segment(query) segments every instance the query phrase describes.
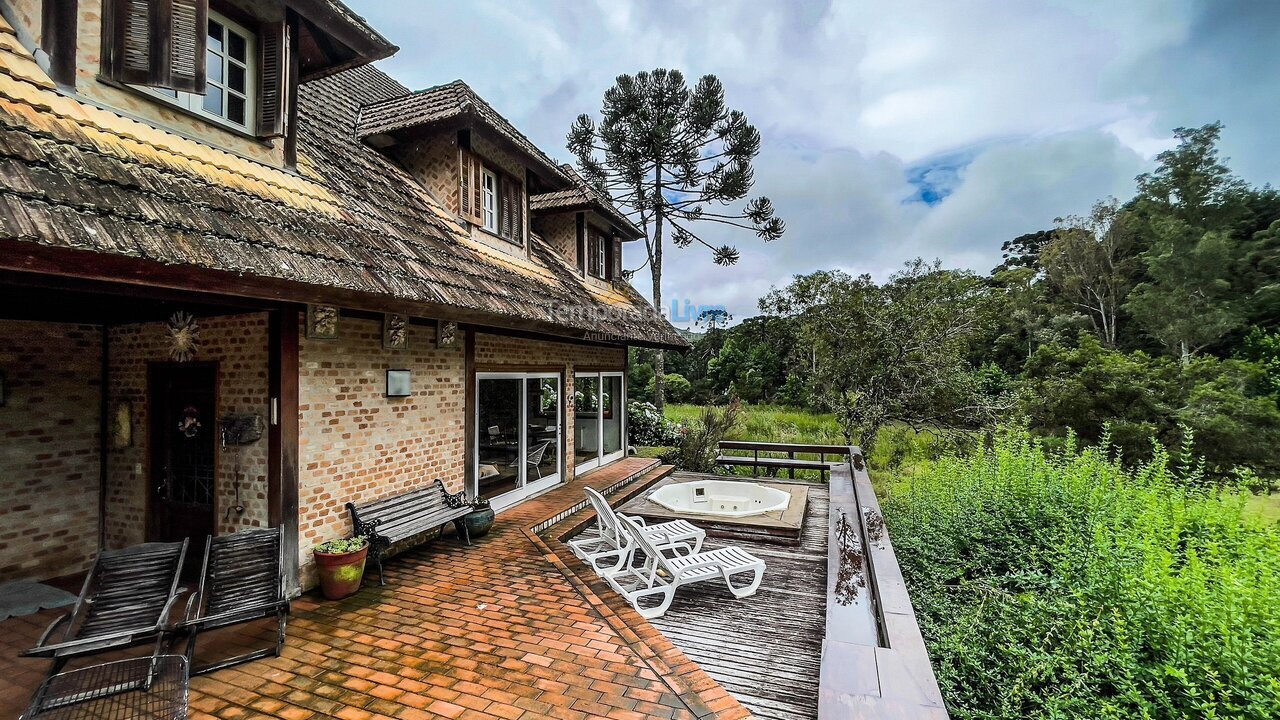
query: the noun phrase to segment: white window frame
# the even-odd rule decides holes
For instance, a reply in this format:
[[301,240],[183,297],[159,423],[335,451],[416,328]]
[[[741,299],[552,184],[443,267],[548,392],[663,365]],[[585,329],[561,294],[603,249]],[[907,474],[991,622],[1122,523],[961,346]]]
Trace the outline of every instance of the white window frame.
[[555,440],[557,467],[555,473],[531,480],[528,475],[528,466],[522,463],[517,473],[517,488],[489,499],[495,512],[500,512],[516,505],[534,495],[563,483],[565,463],[564,452],[564,426],[562,421],[566,400],[564,396],[565,380],[560,372],[477,372],[474,390],[477,400],[473,421],[477,429],[474,435],[477,439],[472,457],[473,479],[470,491],[473,497],[479,494],[480,434],[484,429],[479,427],[480,410],[478,400],[481,380],[508,379],[521,380],[518,445],[517,458],[524,458],[528,449],[529,383],[545,379],[555,379],[559,389]]
[[[609,464],[625,457],[628,446],[628,431],[626,414],[627,400],[626,372],[612,371],[575,372],[575,392],[577,391],[579,378],[598,378],[598,387],[596,405],[599,410],[595,419],[597,444],[597,456],[593,459],[575,463],[574,475]],[[615,412],[619,413],[621,447],[612,453],[604,453],[604,410],[603,396],[605,385],[604,379],[611,377],[618,377],[622,395],[621,399],[615,402]],[[574,412],[575,431],[576,436],[579,419]]]
[[[226,30],[242,36],[246,41],[244,69],[246,74],[245,83],[245,123],[240,124],[224,116],[204,110],[205,95],[140,86],[133,86],[170,104],[226,127],[242,132],[255,133],[258,104],[260,100],[257,84],[259,55],[257,34],[210,8],[207,20],[221,24]],[[223,113],[228,106],[228,92],[242,95],[236,91],[226,89],[230,63],[241,64],[227,56],[225,41],[222,54],[206,49],[206,62],[214,55],[221,56],[223,64],[222,82],[209,79],[208,84],[221,89],[223,94]]]
[[496,234],[498,230],[498,204],[497,200],[498,188],[498,178],[496,173],[489,169],[482,167],[482,198],[483,230]]

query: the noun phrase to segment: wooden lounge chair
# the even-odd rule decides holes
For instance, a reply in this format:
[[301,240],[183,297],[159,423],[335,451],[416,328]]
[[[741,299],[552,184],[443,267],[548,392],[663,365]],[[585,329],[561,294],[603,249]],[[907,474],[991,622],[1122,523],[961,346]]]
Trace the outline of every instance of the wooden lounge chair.
[[[598,535],[570,541],[568,545],[575,554],[590,565],[597,574],[603,577],[620,571],[630,564],[636,545],[629,534],[622,530],[619,519],[624,516],[614,511],[600,493],[588,487],[584,491],[597,516]],[[663,549],[677,543],[693,543],[691,552],[698,553],[706,536],[705,531],[684,520],[676,520],[648,526],[643,518],[626,516],[638,526],[656,548]]]
[[[626,598],[641,616],[647,619],[661,617],[670,607],[676,590],[681,586],[722,577],[731,593],[739,599],[753,595],[760,586],[765,568],[765,562],[738,547],[728,547],[707,552],[695,553],[686,543],[675,543],[661,550],[651,542],[641,526],[628,517],[619,517],[619,522],[624,532],[629,533],[645,556],[644,564],[636,567],[629,566],[618,572],[606,575],[606,579],[614,590]],[[749,571],[754,575],[747,586],[734,587],[731,576]],[[644,606],[643,600],[657,597],[658,605]],[[676,553],[676,557],[666,557],[664,550]]]
[[[179,588],[179,576],[187,546],[187,540],[175,543],[147,543],[119,550],[100,552],[87,576],[74,610],[55,619],[41,637],[36,647],[21,653],[26,657],[46,657],[52,660],[49,676],[58,673],[69,659],[135,645],[155,639],[157,655],[165,636],[164,631],[171,608],[182,592]],[[66,627],[58,642],[49,642],[61,625]]]
[[[174,634],[187,636],[186,656],[192,675],[205,673],[252,660],[279,655],[284,643],[289,603],[286,597],[282,529],[278,528],[248,530],[208,539],[199,589],[188,601],[185,621],[175,628]],[[275,646],[246,653],[197,668],[194,664],[196,641],[201,632],[271,617],[276,618],[277,634]]]

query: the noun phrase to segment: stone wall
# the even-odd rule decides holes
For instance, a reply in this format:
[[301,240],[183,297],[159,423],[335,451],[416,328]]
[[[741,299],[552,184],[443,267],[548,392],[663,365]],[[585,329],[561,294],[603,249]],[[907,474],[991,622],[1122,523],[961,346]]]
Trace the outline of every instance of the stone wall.
[[[148,368],[152,362],[169,362],[170,343],[165,322],[113,326],[109,332],[110,408],[128,402],[131,412],[132,444],[110,451],[107,491],[107,547],[118,548],[145,541],[147,528],[146,511],[150,485],[150,459],[148,455]],[[234,412],[253,412],[268,417],[268,321],[265,313],[199,318],[199,348],[192,361],[218,363],[218,417]],[[220,535],[244,528],[268,525],[267,484],[267,441],[265,433],[255,444],[219,449],[218,457],[215,526]],[[245,508],[243,513],[235,512],[236,452],[239,456],[239,503]],[[202,548],[203,538],[193,538],[192,546]]]
[[97,548],[100,474],[99,433],[101,335],[97,326],[0,320],[0,372],[4,373],[4,403],[0,407],[0,565],[0,581],[40,580],[72,574],[86,569]]

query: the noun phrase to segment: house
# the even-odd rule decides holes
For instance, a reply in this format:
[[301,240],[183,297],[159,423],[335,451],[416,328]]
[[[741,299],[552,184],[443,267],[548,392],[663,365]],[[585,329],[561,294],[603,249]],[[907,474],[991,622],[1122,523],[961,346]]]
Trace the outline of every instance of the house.
[[626,347],[683,348],[688,343],[621,278],[625,246],[643,234],[606,199],[544,153],[461,80],[414,93],[371,65],[398,49],[337,0],[2,0],[0,31],[0,556],[0,581],[51,578],[81,573],[98,548],[223,533],[283,523],[301,587],[310,585],[311,546],[351,530],[345,503],[371,500],[432,482],[491,497],[499,510],[626,454]]

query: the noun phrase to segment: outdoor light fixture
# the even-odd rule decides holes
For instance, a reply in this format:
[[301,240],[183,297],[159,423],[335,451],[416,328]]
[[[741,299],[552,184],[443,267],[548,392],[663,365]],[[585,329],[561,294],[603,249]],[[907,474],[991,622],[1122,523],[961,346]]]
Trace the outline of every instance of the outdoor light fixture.
[[406,369],[388,369],[386,372],[386,397],[406,397],[411,395],[411,371]]

